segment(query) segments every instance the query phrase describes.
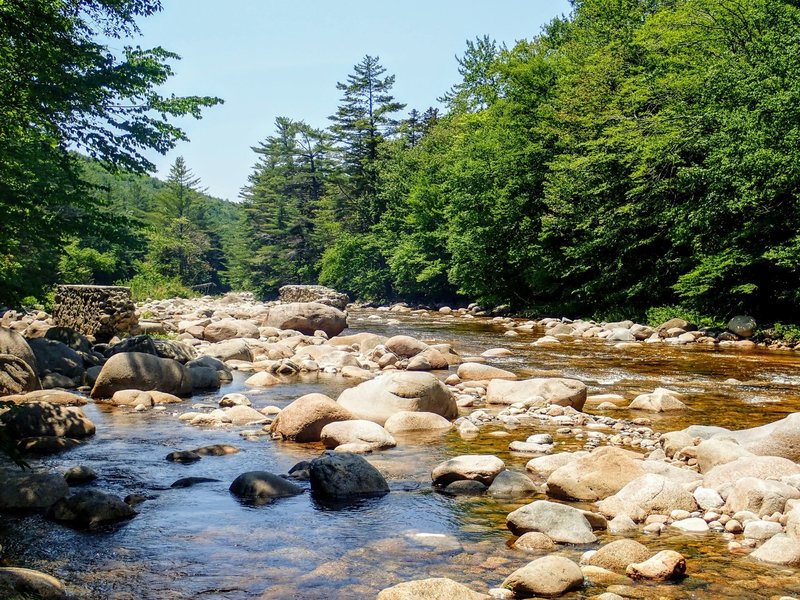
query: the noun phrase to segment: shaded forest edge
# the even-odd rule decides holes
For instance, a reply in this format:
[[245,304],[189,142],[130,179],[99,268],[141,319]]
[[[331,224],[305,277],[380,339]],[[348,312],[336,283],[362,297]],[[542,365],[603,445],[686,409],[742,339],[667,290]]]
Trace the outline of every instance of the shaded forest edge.
[[[337,87],[342,95],[325,129],[306,124],[301,115],[276,118],[274,131],[253,149],[255,164],[238,204],[212,199],[182,160],[175,161],[167,183],[143,175],[151,166],[117,138],[100,147],[67,137],[72,128],[42,133],[57,139],[53,156],[36,154],[41,145],[4,125],[2,135],[11,141],[0,164],[8,190],[0,201],[25,218],[24,228],[11,219],[0,233],[11,243],[0,252],[0,303],[11,305],[41,300],[54,282],[130,283],[139,297],[191,294],[191,287],[212,282],[217,290],[249,290],[266,299],[285,283],[324,283],[361,300],[508,305],[517,313],[642,319],[654,324],[676,315],[706,325],[721,324],[737,313],[751,314],[761,323],[797,322],[800,311],[800,82],[800,9],[785,0],[690,0],[575,0],[571,14],[554,20],[537,35],[505,48],[486,36],[470,41],[457,61],[461,79],[438,99],[441,108],[408,108],[392,94],[395,80],[376,56],[366,55]],[[173,110],[196,115],[219,99],[197,97]],[[182,138],[175,130],[155,128],[167,140],[149,146],[164,152]],[[800,339],[797,328],[776,325],[775,335]],[[57,79],[64,62],[54,50],[50,75]],[[29,179],[18,173],[18,164],[31,164]],[[162,66],[174,56],[149,56]],[[58,6],[40,0],[34,7]]]

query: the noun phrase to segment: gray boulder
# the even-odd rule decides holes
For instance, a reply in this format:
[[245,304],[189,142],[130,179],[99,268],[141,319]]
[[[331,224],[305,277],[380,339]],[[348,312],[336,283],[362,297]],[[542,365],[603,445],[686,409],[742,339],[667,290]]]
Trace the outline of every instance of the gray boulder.
[[476,480],[489,487],[493,481],[505,468],[504,462],[495,455],[461,455],[448,460],[441,463],[434,468],[431,475],[433,486],[446,486],[455,481],[462,480]]
[[341,500],[369,496],[380,496],[389,492],[388,484],[382,474],[364,458],[356,454],[346,453],[331,454],[327,453],[311,461],[309,468],[311,490],[317,496],[324,499]]
[[88,489],[80,491],[56,502],[48,511],[47,516],[56,521],[65,522],[71,526],[78,528],[95,529],[131,518],[137,514],[130,506],[117,497],[100,491]]
[[51,576],[36,570],[16,567],[0,567],[0,597],[11,599],[35,598],[42,600],[63,600],[69,597],[62,582]]
[[401,583],[383,590],[379,593],[376,600],[488,600],[489,596],[474,591],[460,583],[446,578],[430,578]]
[[25,338],[17,332],[6,327],[0,327],[0,354],[5,354],[14,356],[22,360],[30,366],[34,373],[38,373],[38,365],[34,353]]
[[582,510],[566,505],[542,500],[537,500],[514,511],[507,516],[507,526],[516,536],[532,531],[537,531],[546,535],[555,542],[575,544],[589,544],[596,541],[592,526]]
[[0,396],[17,395],[41,389],[42,385],[37,374],[30,365],[30,364],[21,358],[10,354],[0,354]]
[[69,487],[63,477],[57,474],[24,472],[20,471],[0,471],[0,510],[39,510],[47,508],[69,493]]
[[563,378],[532,378],[519,381],[515,381],[503,379],[492,379],[487,388],[487,402],[491,404],[512,404],[520,402],[526,402],[533,406],[543,406],[550,404],[573,407],[577,410],[582,410],[587,397],[587,386],[578,380]]
[[302,302],[298,303],[281,304],[270,308],[266,323],[269,326],[284,330],[290,329],[298,331],[306,335],[313,335],[316,330],[324,331],[330,338],[342,332],[347,326],[347,315],[339,309],[316,302]]
[[371,420],[383,426],[390,416],[401,411],[428,412],[437,414],[447,419],[454,419],[458,413],[456,402],[447,388],[433,374],[422,372],[405,372],[401,371],[382,375],[341,392],[337,402],[357,418]]
[[578,565],[565,557],[552,555],[540,558],[515,571],[505,579],[502,586],[513,591],[516,597],[521,598],[536,597],[554,597],[562,595],[568,591],[582,589],[584,582],[583,573]]
[[302,493],[302,488],[282,477],[265,471],[251,471],[239,475],[232,483],[229,488],[230,492],[240,498],[257,503],[265,503],[277,498],[298,495]]
[[499,498],[517,498],[531,495],[537,493],[538,489],[530,478],[526,474],[506,469],[496,476],[489,487],[488,491],[489,495]]
[[36,357],[40,376],[50,373],[57,373],[77,381],[82,378],[85,370],[83,357],[77,352],[62,342],[41,338],[28,341],[30,346]]
[[727,329],[738,336],[748,338],[752,336],[755,332],[757,325],[756,321],[752,317],[744,315],[738,315],[731,319],[728,324]]
[[675,509],[685,510],[690,512],[695,510],[697,506],[693,496],[680,484],[672,481],[661,475],[649,473],[631,481],[615,494],[597,503],[601,513],[607,517],[613,518],[621,514],[626,514],[636,521],[641,521],[651,514],[668,514]]
[[329,423],[322,428],[319,438],[326,448],[336,448],[340,451],[362,451],[375,450],[393,447],[397,444],[395,439],[381,426],[371,421],[363,420],[347,420]]
[[144,391],[155,390],[177,395],[188,395],[192,389],[191,372],[183,365],[173,359],[165,359],[145,353],[129,352],[114,355],[104,365],[91,391],[90,396],[97,399],[110,398],[116,391],[128,389],[140,389]]
[[81,409],[77,407],[51,404],[43,402],[20,404],[14,410],[3,413],[0,417],[0,421],[5,427],[7,434],[14,439],[44,436],[79,438],[95,434],[95,426],[85,415]]

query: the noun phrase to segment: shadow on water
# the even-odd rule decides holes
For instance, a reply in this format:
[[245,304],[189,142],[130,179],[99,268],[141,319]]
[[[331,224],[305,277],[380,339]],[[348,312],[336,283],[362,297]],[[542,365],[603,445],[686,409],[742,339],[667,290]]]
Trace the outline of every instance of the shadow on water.
[[[535,557],[513,549],[505,521],[507,513],[524,504],[483,497],[448,496],[431,491],[430,470],[442,460],[463,453],[495,453],[511,468],[523,470],[528,458],[508,452],[508,443],[541,429],[526,427],[511,431],[489,427],[497,433],[466,442],[453,432],[428,436],[397,436],[398,447],[367,456],[388,478],[391,492],[383,497],[361,499],[343,506],[319,502],[309,491],[307,482],[297,482],[306,492],[259,506],[243,504],[227,491],[231,481],[240,473],[257,469],[286,474],[295,463],[319,456],[322,445],[271,441],[270,437],[242,438],[237,427],[196,428],[176,419],[195,404],[213,404],[226,392],[245,392],[258,410],[269,405],[282,407],[303,394],[320,391],[334,397],[353,382],[327,374],[299,377],[259,392],[243,386],[244,375],[236,372],[234,382],[216,393],[200,394],[183,403],[143,414],[88,404],[84,412],[97,426],[97,435],[67,454],[35,460],[36,467],[61,471],[79,463],[93,468],[100,476],[92,486],[122,496],[134,493],[146,497],[133,520],[103,532],[77,532],[35,516],[6,515],[0,522],[0,539],[7,563],[41,569],[65,581],[74,597],[92,599],[287,598],[318,599],[374,597],[380,589],[406,580],[448,576],[482,591],[500,584],[509,573]],[[643,347],[622,352],[603,342],[578,340],[547,348],[530,346],[542,331],[505,337],[505,329],[486,322],[368,312],[355,312],[351,320],[353,331],[369,330],[386,335],[405,333],[424,339],[452,343],[460,353],[473,356],[493,347],[508,347],[515,355],[491,363],[527,375],[562,375],[585,380],[593,393],[618,393],[630,398],[660,385],[688,393],[691,412],[654,418],[654,428],[664,431],[694,423],[710,423],[742,428],[778,419],[800,407],[800,367],[796,353],[742,353],[702,348]],[[654,550],[674,547],[688,556],[690,576],[679,585],[638,585],[647,597],[684,598],[766,598],[800,591],[797,570],[764,567],[745,557],[731,557],[719,535],[681,536],[669,534],[640,540]],[[164,460],[168,453],[212,444],[229,444],[242,448],[239,454],[206,457],[189,465]],[[217,479],[188,487],[170,488],[173,482],[190,476]],[[558,552],[577,560],[584,548],[565,547]],[[557,437],[558,450],[576,448],[575,441]],[[590,588],[567,599],[601,592],[601,588]],[[613,416],[632,416],[626,411],[615,411]]]

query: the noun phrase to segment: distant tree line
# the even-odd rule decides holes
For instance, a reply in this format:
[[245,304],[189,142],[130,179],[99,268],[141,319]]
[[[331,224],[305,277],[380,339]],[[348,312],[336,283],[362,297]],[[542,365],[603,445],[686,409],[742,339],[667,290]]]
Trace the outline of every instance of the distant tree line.
[[800,296],[800,9],[794,2],[776,0],[574,0],[572,14],[549,23],[539,35],[506,49],[485,36],[469,42],[458,62],[461,80],[441,97],[445,110],[406,113],[390,92],[394,81],[376,57],[366,56],[339,87],[343,95],[327,130],[315,129],[300,121],[278,118],[275,134],[254,150],[260,156],[245,190],[242,243],[235,260],[233,284],[271,294],[281,283],[322,281],[366,300],[409,299],[428,301],[462,298],[562,314],[641,315],[653,307],[674,306],[719,317],[746,311],[762,318],[797,320]]

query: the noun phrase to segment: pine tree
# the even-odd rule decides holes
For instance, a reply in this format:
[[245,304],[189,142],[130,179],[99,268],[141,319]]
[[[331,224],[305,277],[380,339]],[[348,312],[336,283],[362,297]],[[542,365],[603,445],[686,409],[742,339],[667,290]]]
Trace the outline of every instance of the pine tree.
[[395,133],[398,123],[392,115],[406,106],[396,101],[391,91],[395,81],[395,75],[385,75],[387,69],[381,65],[378,57],[366,55],[344,82],[337,83],[337,89],[343,92],[341,102],[335,114],[330,117],[332,124],[331,129],[340,148],[344,168],[348,177],[348,185],[340,191],[338,218],[346,229],[356,232],[364,232],[378,221],[383,211],[382,201],[379,193],[379,154],[382,143]]

